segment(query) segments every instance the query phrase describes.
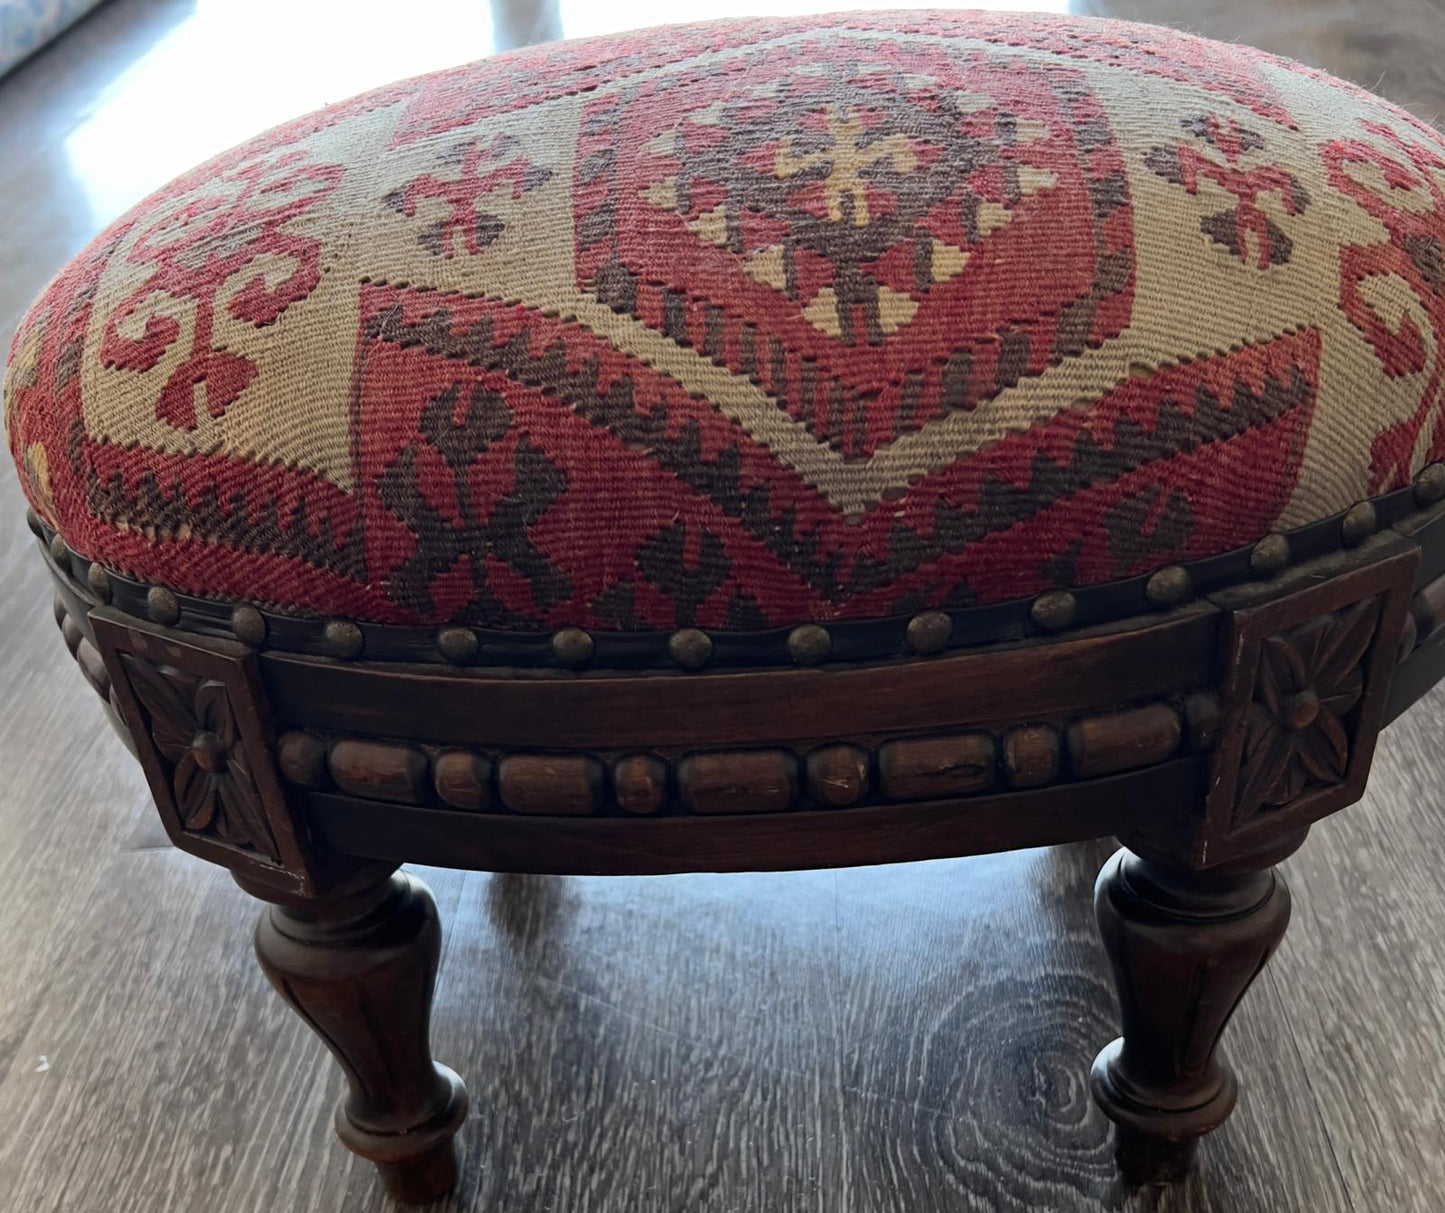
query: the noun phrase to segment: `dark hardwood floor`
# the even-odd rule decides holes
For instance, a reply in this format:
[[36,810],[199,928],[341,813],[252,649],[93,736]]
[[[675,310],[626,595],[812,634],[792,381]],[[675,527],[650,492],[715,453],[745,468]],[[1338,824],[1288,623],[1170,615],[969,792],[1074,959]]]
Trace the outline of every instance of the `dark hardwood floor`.
[[[1115,1031],[1116,1008],[1089,903],[1108,843],[930,864],[798,874],[611,879],[500,877],[425,869],[448,929],[435,1016],[436,1055],[468,1078],[474,1110],[461,1136],[464,1181],[447,1209],[547,1213],[948,1213],[956,1210],[1387,1211],[1440,1210],[1445,1190],[1445,693],[1436,692],[1383,738],[1367,800],[1322,825],[1287,867],[1295,895],[1295,925],[1229,1031],[1227,1047],[1246,1084],[1238,1114],[1206,1144],[1197,1176],[1175,1191],[1126,1193],[1114,1178],[1105,1123],[1086,1093],[1088,1062]],[[329,1116],[342,1080],[315,1040],[268,988],[249,951],[255,907],[221,872],[166,848],[137,767],[110,732],[57,637],[8,459],[0,482],[0,862],[0,1213],[364,1211],[389,1207],[371,1170],[333,1142]],[[382,4],[115,0],[0,85],[0,342],[46,278],[122,208],[189,162],[287,114],[401,74],[481,55],[500,43],[604,22],[600,0],[539,7],[440,0]],[[1445,116],[1445,0],[1084,0],[1075,10],[1172,22],[1297,56],[1369,85],[1432,121]],[[668,5],[616,4],[614,27],[672,14]],[[748,7],[701,2],[687,16]],[[227,74],[260,72],[243,88]]]

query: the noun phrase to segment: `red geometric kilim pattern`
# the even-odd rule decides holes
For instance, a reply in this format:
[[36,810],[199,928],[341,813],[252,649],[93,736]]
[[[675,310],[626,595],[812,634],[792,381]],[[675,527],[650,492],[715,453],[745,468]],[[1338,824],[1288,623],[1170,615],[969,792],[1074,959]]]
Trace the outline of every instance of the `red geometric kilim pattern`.
[[33,507],[87,558],[174,589],[382,622],[621,630],[696,626],[743,629],[985,603],[1108,581],[1228,550],[1399,486],[1445,450],[1445,140],[1427,125],[1351,86],[1265,54],[1126,23],[978,14],[899,13],[696,25],[528,50],[382,89],[283,126],[184,176],[119,220],[61,273],[19,326],[4,386],[8,438]]

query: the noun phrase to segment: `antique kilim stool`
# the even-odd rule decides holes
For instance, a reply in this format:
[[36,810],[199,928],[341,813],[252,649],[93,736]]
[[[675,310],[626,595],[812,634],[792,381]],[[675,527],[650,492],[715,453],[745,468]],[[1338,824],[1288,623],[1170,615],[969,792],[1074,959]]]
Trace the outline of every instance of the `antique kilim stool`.
[[1233,1107],[1237,1082],[1216,1051],[1227,1018],[1285,931],[1289,896],[1275,868],[1315,821],[1361,798],[1378,732],[1445,672],[1445,138],[1405,112],[1297,63],[1152,27],[1047,18],[909,13],[703,24],[534,49],[385,88],[279,127],[179,179],[115,223],[58,275],[17,330],[4,409],[68,645],[142,763],[170,837],[268,902],[255,941],[265,973],[339,1058],[350,1085],[336,1127],[403,1199],[428,1199],[451,1185],[465,1088],[429,1055],[427,1024],[440,940],[433,900],[399,862],[547,873],[652,873],[877,864],[1117,835],[1095,902],[1122,1001],[1123,1036],[1098,1055],[1092,1083],[1132,1175],[1171,1178]]

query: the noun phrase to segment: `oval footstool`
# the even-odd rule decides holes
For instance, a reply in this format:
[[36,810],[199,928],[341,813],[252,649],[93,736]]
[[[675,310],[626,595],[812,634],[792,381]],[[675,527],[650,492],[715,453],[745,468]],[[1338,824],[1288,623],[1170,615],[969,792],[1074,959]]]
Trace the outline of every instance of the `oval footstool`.
[[428,1017],[440,946],[436,909],[404,861],[499,871],[602,874],[801,868],[917,860],[1117,835],[1095,897],[1123,1008],[1123,1034],[1094,1064],[1093,1085],[1132,1178],[1174,1178],[1235,1105],[1236,1082],[1215,1048],[1229,1015],[1284,933],[1290,897],[1275,867],[1319,820],[1362,797],[1378,732],[1445,672],[1445,138],[1362,90],[1272,56],[1142,25],[922,12],[693,25],[527,50],[378,90],[277,128],[178,179],[110,227],[58,275],[19,326],[7,369],[4,414],[67,644],[142,764],[170,838],[270,903],[255,937],[264,971],[343,1063],[350,1086],[336,1128],[404,1200],[428,1200],[452,1185],[466,1090],[428,1051]]

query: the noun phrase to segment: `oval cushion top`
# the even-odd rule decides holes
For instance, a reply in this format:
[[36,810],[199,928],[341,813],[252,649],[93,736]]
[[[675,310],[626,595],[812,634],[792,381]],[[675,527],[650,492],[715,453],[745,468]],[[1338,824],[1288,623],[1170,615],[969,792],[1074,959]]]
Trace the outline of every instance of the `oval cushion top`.
[[9,438],[33,507],[79,554],[147,583],[294,612],[417,625],[454,621],[505,629],[755,628],[985,604],[1115,580],[1228,551],[1399,487],[1445,451],[1445,137],[1362,90],[1274,56],[1147,26],[1080,20],[918,12],[702,24],[530,49],[381,89],[275,129],[180,178],[113,224],[55,279],[17,330],[4,391]]

